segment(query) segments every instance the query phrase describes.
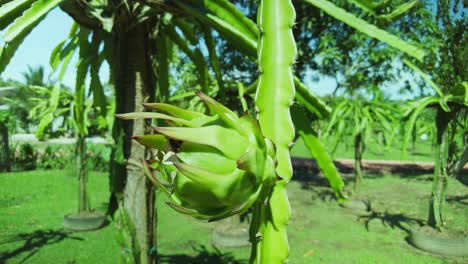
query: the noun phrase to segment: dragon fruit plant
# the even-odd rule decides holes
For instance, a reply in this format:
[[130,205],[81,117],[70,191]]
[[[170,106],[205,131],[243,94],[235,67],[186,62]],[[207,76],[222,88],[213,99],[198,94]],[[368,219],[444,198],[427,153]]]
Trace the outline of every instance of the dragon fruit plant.
[[[250,263],[273,264],[286,262],[289,255],[289,248],[286,230],[291,214],[289,203],[286,192],[286,185],[292,177],[292,167],[290,159],[289,149],[295,133],[289,109],[293,102],[295,93],[293,74],[291,68],[296,55],[296,47],[292,32],[295,15],[295,11],[290,0],[263,0],[259,6],[258,23],[261,32],[258,48],[258,58],[260,73],[256,97],[257,120],[246,114],[240,117],[227,108],[201,92],[196,92],[198,96],[210,110],[210,115],[183,109],[168,104],[154,103],[144,105],[157,112],[144,112],[121,114],[117,116],[122,119],[156,119],[164,121],[170,126],[154,128],[154,133],[133,138],[146,147],[158,150],[153,160],[143,161],[146,174],[169,198],[168,205],[177,211],[197,218],[214,221],[245,212],[248,208],[253,207],[253,215],[249,232],[252,246]],[[169,188],[164,182],[170,183]]]

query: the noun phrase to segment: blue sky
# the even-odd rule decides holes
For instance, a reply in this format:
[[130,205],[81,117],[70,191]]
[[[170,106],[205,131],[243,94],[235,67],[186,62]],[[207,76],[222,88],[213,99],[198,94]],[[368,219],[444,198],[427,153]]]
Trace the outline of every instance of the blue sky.
[[[44,65],[48,73],[52,72],[49,63],[49,57],[53,49],[60,41],[66,37],[73,21],[70,17],[57,8],[50,13],[31,33],[16,52],[2,76],[4,79],[13,78],[11,79],[21,80],[21,73],[26,71],[28,65],[35,66]],[[74,76],[73,67],[69,67],[64,82],[72,85]],[[76,63],[76,57],[75,60],[72,66]]]
[[[2,78],[9,79],[22,80],[22,75],[20,74],[27,70],[28,65],[33,66],[44,65],[47,74],[51,74],[52,70],[49,63],[50,54],[57,44],[68,36],[69,31],[72,25],[73,21],[69,16],[58,8],[56,8],[48,14],[46,18],[37,26],[25,40],[17,51],[2,75]],[[74,87],[75,77],[75,66],[78,60],[78,56],[75,54],[71,61],[63,80],[63,83],[70,87]],[[109,68],[106,65],[102,67],[101,74],[103,81],[107,80]]]
[[[44,65],[47,74],[51,73],[51,68],[49,64],[49,56],[56,45],[62,40],[67,37],[68,33],[73,21],[70,17],[58,8],[49,13],[47,17],[38,25],[26,39],[17,51],[5,71],[1,77],[5,79],[12,79],[21,80],[21,73],[26,71],[28,65],[35,66]],[[334,80],[323,76],[318,82],[311,83],[307,83],[311,90],[320,95],[329,94],[334,90],[336,84]],[[77,61],[77,55],[72,60],[63,80],[66,85],[70,87],[74,87],[75,69],[75,65]],[[393,97],[397,97],[397,91],[398,87],[394,85],[386,85],[385,90]],[[107,65],[101,70],[101,78],[103,81],[107,80],[109,70]]]

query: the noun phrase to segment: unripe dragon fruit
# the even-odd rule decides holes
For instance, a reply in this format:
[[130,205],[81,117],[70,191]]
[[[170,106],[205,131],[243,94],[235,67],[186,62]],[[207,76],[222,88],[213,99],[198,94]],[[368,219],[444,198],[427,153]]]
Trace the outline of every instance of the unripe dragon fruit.
[[[214,221],[244,212],[256,201],[267,198],[276,180],[273,144],[263,136],[256,120],[246,114],[240,117],[224,106],[205,94],[197,91],[197,96],[205,103],[213,115],[208,115],[183,109],[167,104],[157,103],[145,104],[146,107],[158,111],[121,114],[116,116],[122,119],[136,119],[140,118],[165,120],[172,127],[155,127],[155,134],[141,135],[133,138],[141,144],[158,150],[156,159],[144,162],[145,172],[155,184],[168,195],[170,200],[169,205],[179,212],[190,215],[196,218]],[[161,178],[173,186],[169,189],[162,183]]]

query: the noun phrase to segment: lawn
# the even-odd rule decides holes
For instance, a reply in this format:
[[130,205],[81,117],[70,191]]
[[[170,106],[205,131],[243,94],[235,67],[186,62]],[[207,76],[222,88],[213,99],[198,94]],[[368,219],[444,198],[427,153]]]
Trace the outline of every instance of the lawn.
[[[409,147],[405,156],[402,156],[401,142],[395,140],[391,146],[387,147],[381,145],[373,138],[366,142],[367,146],[363,155],[363,159],[368,160],[403,160],[417,162],[415,161],[433,162],[433,150],[431,142],[417,141],[414,149]],[[340,142],[345,142],[345,144],[339,144],[334,153],[330,153],[333,158],[347,158],[352,159],[354,158],[353,139],[349,138]],[[310,154],[308,150],[301,139],[299,138],[291,150],[293,156],[310,158]],[[332,152],[332,147],[331,142],[335,139],[331,139],[326,145],[328,151]]]
[[[427,254],[412,247],[405,242],[406,232],[398,227],[403,222],[425,221],[431,183],[429,175],[412,176],[390,175],[381,176],[367,175],[360,193],[353,198],[371,200],[375,213],[372,218],[355,215],[340,207],[333,198],[331,190],[319,181],[302,182],[292,181],[288,186],[293,215],[289,228],[291,253],[290,264],[327,263],[467,263],[468,258],[450,258]],[[68,233],[62,230],[63,215],[76,209],[77,185],[71,170],[62,171],[51,170],[0,174],[1,187],[0,198],[0,263],[118,263],[120,251],[114,238],[116,230],[112,223],[99,230],[91,232]],[[231,250],[214,248],[210,242],[211,232],[216,223],[205,223],[177,214],[164,204],[165,198],[158,194],[159,223],[158,228],[158,247],[162,263],[244,263],[248,259],[249,248]],[[445,209],[447,225],[452,230],[467,233],[468,214],[467,199],[467,188],[455,181],[449,181],[448,200]],[[93,206],[98,210],[104,210],[108,195],[108,179],[105,173],[91,173],[89,184]]]

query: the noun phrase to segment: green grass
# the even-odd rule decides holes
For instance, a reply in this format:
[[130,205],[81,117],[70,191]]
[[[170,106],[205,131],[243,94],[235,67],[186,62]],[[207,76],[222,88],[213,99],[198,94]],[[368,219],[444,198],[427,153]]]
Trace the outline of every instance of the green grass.
[[[406,155],[402,158],[401,142],[395,140],[392,145],[388,147],[383,146],[379,144],[374,140],[370,140],[367,144],[366,148],[363,154],[363,159],[372,160],[401,160],[417,162],[418,161],[433,162],[433,149],[430,141],[422,142],[424,141],[418,141],[414,150],[408,148]],[[350,139],[338,144],[334,154],[332,153],[333,158],[346,158],[353,159],[354,157],[353,141]],[[310,158],[311,156],[309,151],[303,142],[301,138],[299,138],[291,150],[292,155],[298,157],[305,157]],[[326,143],[325,145],[331,154],[332,148],[331,143]],[[332,143],[332,140],[328,141]]]
[[[369,219],[356,216],[339,207],[333,198],[331,190],[314,182],[307,183],[294,181],[290,183],[288,189],[294,215],[288,228],[291,250],[290,263],[298,264],[323,263],[466,263],[468,258],[445,258],[428,254],[413,248],[405,242],[406,233],[397,226],[411,218],[420,221],[425,220],[431,183],[427,175],[415,177],[385,176],[368,176],[363,183],[361,192],[353,197],[361,199],[370,199],[376,214],[375,218]],[[114,238],[116,228],[111,224],[95,232],[65,233],[61,230],[64,214],[72,212],[76,209],[77,185],[71,171],[34,171],[30,172],[0,174],[2,185],[0,192],[0,262],[13,263],[54,263],[118,263],[119,249]],[[236,263],[247,260],[249,255],[249,248],[216,251],[210,244],[211,231],[216,223],[205,223],[177,214],[164,204],[165,198],[158,195],[158,249],[164,263]],[[456,181],[449,181],[448,202],[444,209],[448,226],[452,230],[467,233],[468,211],[466,204],[467,189]],[[89,187],[93,206],[99,210],[104,210],[108,195],[108,180],[105,173],[91,173]],[[366,221],[370,229],[366,230]]]

